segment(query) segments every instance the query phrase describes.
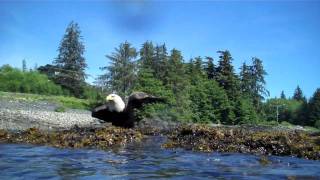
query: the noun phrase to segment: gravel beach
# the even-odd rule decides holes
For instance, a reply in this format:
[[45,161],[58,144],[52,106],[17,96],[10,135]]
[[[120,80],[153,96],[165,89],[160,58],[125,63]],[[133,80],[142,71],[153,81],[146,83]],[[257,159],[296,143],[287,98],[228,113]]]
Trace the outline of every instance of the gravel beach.
[[32,102],[20,100],[16,100],[0,99],[0,129],[11,130],[24,130],[33,127],[43,130],[68,129],[76,125],[80,127],[89,127],[94,126],[100,124],[98,119],[91,117],[91,112],[86,110],[67,109],[66,112],[54,112],[58,105],[53,103],[42,101],[36,101]]

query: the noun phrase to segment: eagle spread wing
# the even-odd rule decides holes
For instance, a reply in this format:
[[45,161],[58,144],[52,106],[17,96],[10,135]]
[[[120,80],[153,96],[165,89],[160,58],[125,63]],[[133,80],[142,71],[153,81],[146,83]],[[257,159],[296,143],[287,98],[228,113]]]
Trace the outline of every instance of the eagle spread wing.
[[165,102],[166,101],[162,98],[156,97],[143,92],[135,92],[137,93],[132,93],[129,97],[128,103],[124,110],[121,112],[110,111],[107,104],[102,105],[97,107],[92,110],[92,117],[93,117],[97,118],[106,122],[112,122],[113,125],[124,127],[132,127],[134,126],[134,122],[137,120],[134,114],[134,109],[138,109],[142,107],[144,104],[161,102]]

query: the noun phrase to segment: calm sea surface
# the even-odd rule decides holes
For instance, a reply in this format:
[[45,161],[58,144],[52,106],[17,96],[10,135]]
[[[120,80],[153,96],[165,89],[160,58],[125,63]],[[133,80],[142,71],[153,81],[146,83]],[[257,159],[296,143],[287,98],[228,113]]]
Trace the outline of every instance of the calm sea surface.
[[289,157],[285,157],[269,156],[270,163],[266,164],[260,163],[259,156],[245,154],[225,153],[202,153],[183,150],[167,150],[160,147],[164,140],[162,137],[151,137],[141,143],[135,143],[123,148],[110,151],[106,151],[87,149],[61,149],[44,146],[38,146],[22,144],[0,144],[0,179],[6,180],[7,179],[142,179],[146,178],[153,179],[212,179],[216,178],[221,179],[286,179],[290,178],[303,179],[320,179],[320,161],[315,161]]

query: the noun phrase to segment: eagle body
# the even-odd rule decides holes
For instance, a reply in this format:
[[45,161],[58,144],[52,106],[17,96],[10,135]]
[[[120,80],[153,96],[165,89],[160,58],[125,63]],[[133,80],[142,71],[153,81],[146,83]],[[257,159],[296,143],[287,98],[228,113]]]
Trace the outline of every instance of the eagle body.
[[149,103],[164,102],[164,99],[162,98],[155,97],[143,92],[135,92],[137,93],[132,93],[129,97],[127,105],[126,106],[124,102],[121,98],[121,97],[115,94],[111,94],[106,97],[106,103],[93,109],[92,112],[92,117],[93,117],[97,118],[106,122],[112,122],[113,125],[128,128],[134,127],[134,122],[138,120],[134,113],[135,109],[139,109],[140,108],[145,104]]

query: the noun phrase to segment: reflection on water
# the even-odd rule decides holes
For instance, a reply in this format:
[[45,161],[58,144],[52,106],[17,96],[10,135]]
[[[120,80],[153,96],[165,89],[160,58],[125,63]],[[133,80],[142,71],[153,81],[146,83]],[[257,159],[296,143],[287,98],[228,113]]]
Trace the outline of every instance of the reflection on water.
[[292,178],[297,177],[303,179],[308,178],[312,178],[316,179],[320,178],[320,161],[314,161],[288,157],[280,157],[272,156],[268,157],[270,162],[266,164],[260,162],[260,157],[252,155],[243,154],[221,153],[201,153],[182,150],[168,150],[160,148],[161,143],[165,140],[161,137],[151,137],[140,143],[131,144],[124,148],[111,151],[104,151],[88,149],[58,149],[50,147],[18,144],[0,144],[0,175],[1,179],[17,179],[22,178],[29,179],[48,178],[65,179],[76,178],[83,179],[104,178],[133,179],[148,178],[152,179],[159,178],[165,178],[184,179],[192,177],[197,177],[200,179],[218,177],[230,179],[273,179]]

